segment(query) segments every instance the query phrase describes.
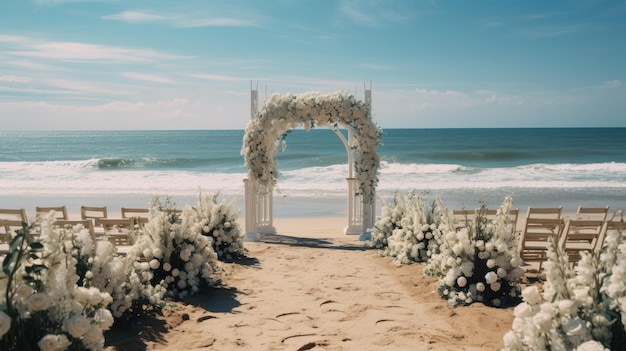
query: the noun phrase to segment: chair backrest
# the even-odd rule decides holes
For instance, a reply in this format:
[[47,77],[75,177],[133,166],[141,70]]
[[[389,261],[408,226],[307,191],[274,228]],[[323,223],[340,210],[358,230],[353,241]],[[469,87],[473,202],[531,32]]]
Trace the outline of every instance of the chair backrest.
[[96,238],[93,223],[91,219],[77,220],[67,220],[59,219],[54,222],[53,225],[63,228],[67,228],[69,227],[74,230],[76,229],[76,226],[81,225],[84,229],[88,230],[91,237],[95,246],[96,242]]
[[570,262],[577,262],[580,258],[580,251],[585,251],[592,252],[601,248],[607,228],[607,223],[602,220],[583,220],[574,219],[567,221],[559,242],[559,246],[568,254]]
[[556,219],[562,219],[562,207],[539,208],[537,207],[529,207],[528,209],[526,218],[535,218]]
[[134,208],[122,207],[121,210],[122,218],[142,217],[146,217],[147,218],[149,214],[149,209],[147,208]]
[[547,258],[547,250],[551,242],[558,244],[564,225],[561,215],[561,207],[557,208],[541,208],[529,209],[521,235],[519,247],[520,257],[525,261],[530,261],[539,262],[539,270],[541,270],[542,264]]
[[607,219],[609,207],[608,206],[604,207],[587,207],[579,206],[576,213],[576,219],[597,220],[601,220],[603,221]]
[[51,211],[55,211],[55,219],[64,220],[69,220],[68,216],[67,209],[65,205],[61,206],[46,206],[48,207],[37,206],[35,210],[36,219],[38,220],[48,215]]
[[26,212],[24,208],[19,208],[21,209],[0,209],[0,219],[7,220],[16,220],[28,223],[28,220]]
[[28,220],[25,209],[21,208],[19,209],[0,209],[0,242],[4,242],[6,243],[10,242],[16,230],[23,228],[23,222],[28,224]]
[[149,220],[149,209],[145,208],[132,208],[122,207],[121,210],[122,218],[134,218],[134,224],[140,226],[138,227],[143,227]]
[[83,220],[87,219],[106,218],[108,217],[107,211],[107,207],[106,206],[102,207],[88,206],[81,206],[81,217]]

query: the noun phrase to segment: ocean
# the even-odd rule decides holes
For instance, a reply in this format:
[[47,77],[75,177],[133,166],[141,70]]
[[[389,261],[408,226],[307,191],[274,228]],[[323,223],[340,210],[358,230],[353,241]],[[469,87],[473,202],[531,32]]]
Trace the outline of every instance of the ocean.
[[[427,200],[439,195],[448,208],[476,208],[481,200],[496,208],[507,195],[513,195],[514,205],[524,213],[528,206],[563,206],[564,210],[572,212],[579,206],[610,206],[611,211],[626,207],[626,128],[516,128],[512,129],[384,129],[379,150],[381,162],[377,195],[379,212],[382,203],[391,201],[395,193],[422,192]],[[106,205],[113,211],[122,207],[146,207],[152,197],[171,198],[179,207],[195,203],[199,193],[208,194],[220,193],[221,199],[234,200],[243,217],[243,181],[247,172],[241,153],[244,130],[177,130],[170,131],[0,131],[0,208],[23,207],[32,212],[35,206],[67,205],[70,211],[78,211],[81,205],[99,206]],[[274,198],[274,217],[317,217],[346,215],[346,180],[348,169],[346,151],[340,139],[330,129],[321,128],[308,131],[293,129],[286,137],[287,150],[276,155],[281,174]]]

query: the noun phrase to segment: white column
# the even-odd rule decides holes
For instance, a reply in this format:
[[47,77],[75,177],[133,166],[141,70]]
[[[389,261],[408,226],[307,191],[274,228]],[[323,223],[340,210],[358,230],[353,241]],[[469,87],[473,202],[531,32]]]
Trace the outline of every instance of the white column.
[[358,179],[354,178],[347,178],[348,187],[347,194],[348,220],[348,224],[344,230],[344,234],[349,235],[358,235],[362,233],[363,224],[362,213],[362,196],[358,192],[359,184]]
[[257,213],[257,192],[254,186],[250,183],[248,179],[244,179],[245,212],[245,241],[253,241],[257,242],[260,241],[260,236],[257,229],[258,228]]

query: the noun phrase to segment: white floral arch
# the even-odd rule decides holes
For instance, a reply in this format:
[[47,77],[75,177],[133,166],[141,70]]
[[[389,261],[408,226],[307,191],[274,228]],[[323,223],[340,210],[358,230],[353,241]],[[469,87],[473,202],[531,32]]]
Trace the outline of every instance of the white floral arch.
[[[338,132],[348,151],[350,162],[355,157],[348,181],[354,184],[351,196],[357,197],[362,203],[355,209],[361,213],[347,215],[363,220],[363,232],[369,223],[373,224],[373,208],[375,200],[375,189],[378,182],[378,171],[380,163],[377,148],[382,131],[371,119],[371,90],[365,90],[366,101],[357,100],[353,95],[341,92],[326,94],[315,92],[299,94],[272,95],[265,103],[261,111],[256,111],[258,91],[252,89],[252,117],[246,128],[242,151],[248,171],[247,187],[254,190],[252,194],[246,193],[246,220],[247,224],[250,211],[258,212],[252,202],[248,208],[249,197],[264,196],[258,203],[270,202],[269,218],[271,222],[271,193],[279,175],[274,157],[285,133],[292,129],[303,127],[306,131],[315,126],[331,128],[337,132],[337,127],[341,125],[348,130],[348,142]],[[247,228],[247,232],[259,230]],[[363,211],[368,212],[364,216]]]

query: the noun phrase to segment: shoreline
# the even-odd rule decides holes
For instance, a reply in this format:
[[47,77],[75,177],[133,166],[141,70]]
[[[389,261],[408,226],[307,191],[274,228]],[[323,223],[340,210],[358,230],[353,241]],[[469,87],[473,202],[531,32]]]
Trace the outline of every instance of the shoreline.
[[[65,196],[0,196],[0,208],[24,208],[28,215],[29,220],[34,219],[35,206],[58,206],[65,205],[71,218],[80,219],[80,206],[106,206],[110,217],[121,217],[121,207],[148,208],[153,196],[142,194],[122,194],[105,195]],[[274,219],[343,218],[347,218],[347,200],[345,196],[313,196],[309,197],[291,196],[284,194],[274,194],[273,206]],[[626,209],[626,198],[617,192],[612,198],[589,198],[579,201],[580,195],[573,194],[569,197],[555,198],[549,194],[544,194],[542,199],[533,200],[529,195],[519,196],[513,195],[513,208],[518,208],[520,212],[519,218],[524,218],[529,206],[536,207],[562,207],[564,214],[576,212],[578,206],[593,207],[602,207],[609,206],[609,219],[618,209]],[[448,210],[467,209],[474,209],[480,206],[481,197],[474,199],[472,194],[467,194],[463,197],[452,197],[447,200],[444,193],[441,199]],[[234,209],[239,212],[239,217],[245,221],[245,207],[243,195],[220,195],[217,201],[232,202]],[[491,194],[487,197],[483,197],[488,207],[494,209],[498,208],[508,193],[502,191],[497,194]],[[182,208],[187,205],[195,205],[199,197],[195,196],[173,196],[169,197],[175,202],[177,208]],[[376,216],[380,215],[382,206],[393,202],[394,194],[378,194],[376,208]],[[427,194],[423,197],[426,204],[432,201],[435,197]],[[165,201],[168,196],[159,196],[161,201]],[[216,193],[203,192],[204,195],[212,195]]]

